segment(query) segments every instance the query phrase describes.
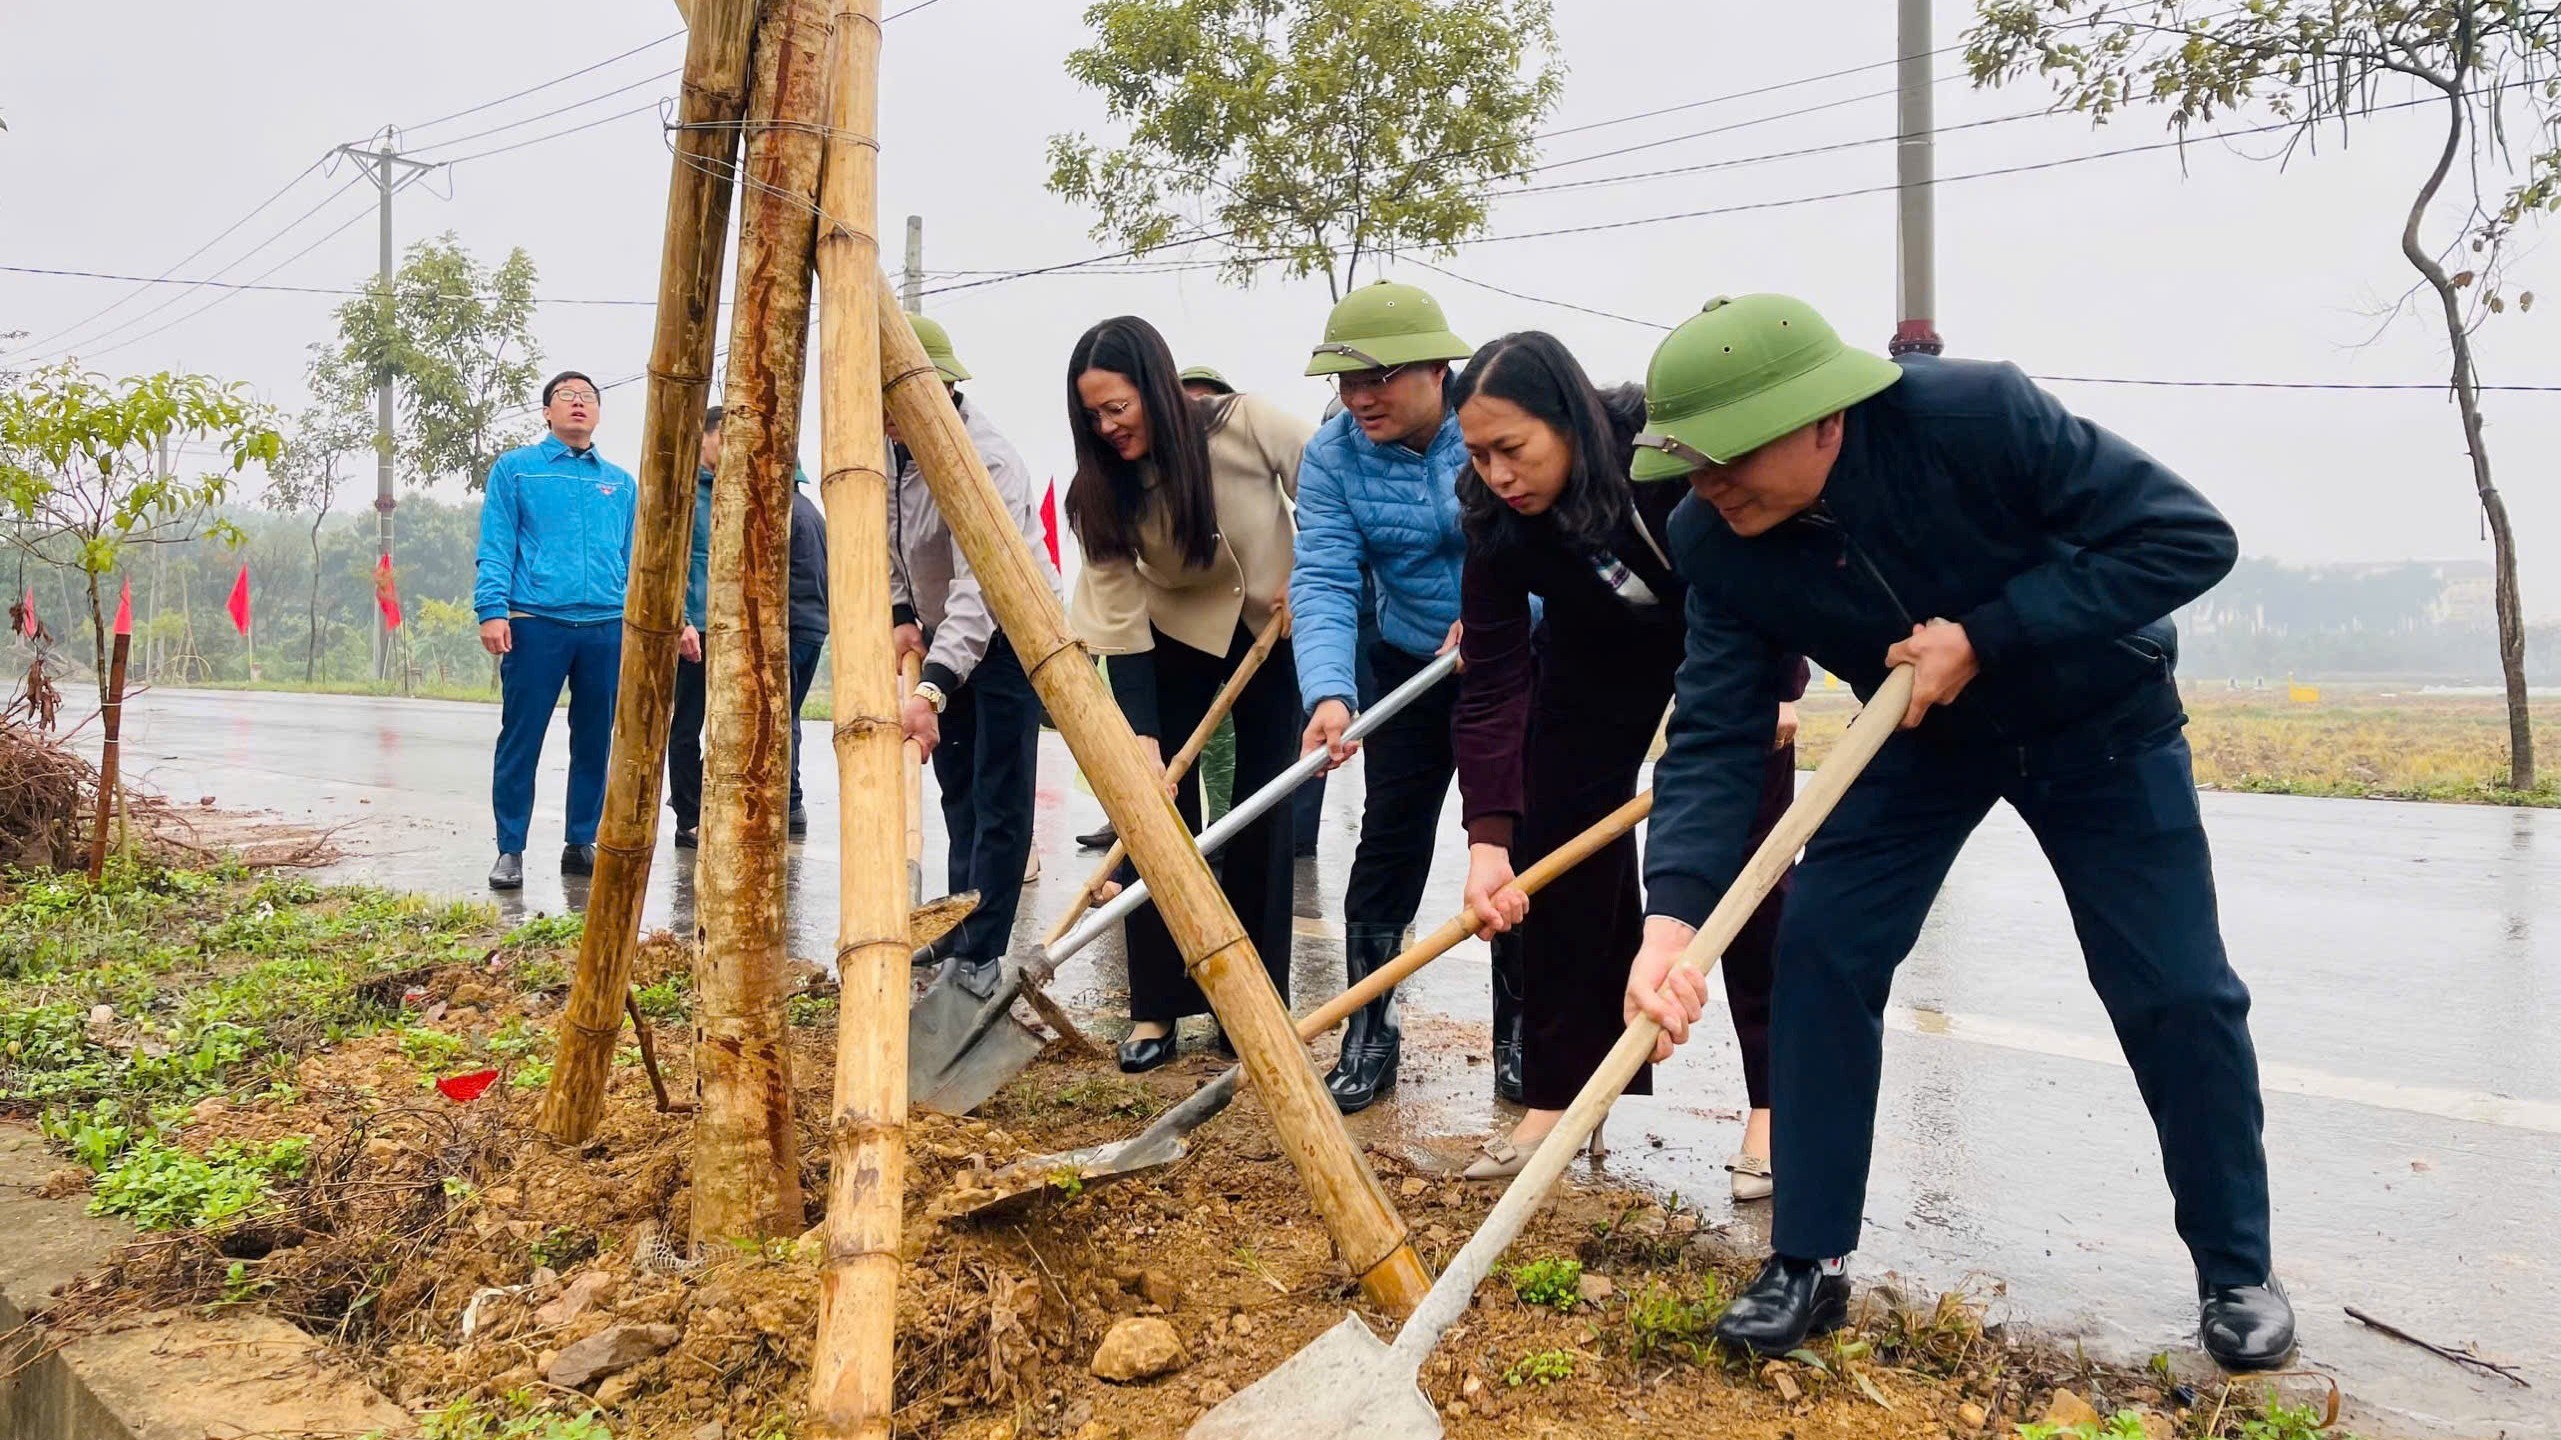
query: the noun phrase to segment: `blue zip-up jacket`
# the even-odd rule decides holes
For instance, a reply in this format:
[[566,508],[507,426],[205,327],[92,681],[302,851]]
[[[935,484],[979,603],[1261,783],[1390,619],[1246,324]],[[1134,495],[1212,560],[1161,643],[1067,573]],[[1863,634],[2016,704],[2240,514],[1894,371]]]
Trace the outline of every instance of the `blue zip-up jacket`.
[[1416,656],[1434,655],[1458,618],[1466,549],[1454,483],[1468,461],[1455,414],[1447,415],[1426,451],[1371,442],[1348,411],[1327,419],[1304,450],[1298,478],[1297,533],[1289,588],[1292,642],[1304,707],[1335,697],[1357,710],[1356,650],[1363,568],[1375,578],[1379,634],[1385,642]]
[[[825,580],[826,557],[823,515],[806,495],[807,475],[796,463],[794,475],[795,488],[790,550],[791,572],[790,632],[794,642],[822,639],[828,634]],[[683,606],[685,621],[699,632],[707,629],[708,561],[710,545],[713,471],[698,467],[696,501]]]
[[1981,670],[1953,704],[1935,708],[1904,743],[2025,748],[2075,738],[2172,683],[2177,643],[2169,615],[2219,582],[2237,561],[2237,537],[2220,513],[2192,486],[2129,442],[2068,412],[2013,365],[1907,355],[1900,382],[1846,412],[1841,450],[1816,507],[1755,538],[1740,538],[1696,498],[1684,500],[1671,519],[1671,557],[1689,583],[1685,649],[1666,749],[1657,766],[1646,870],[1649,911],[1698,925],[1740,871],[1788,651],[1806,655],[1866,698],[1884,681],[1886,650],[1935,617],[1964,625]]
[[636,504],[636,484],[630,473],[589,449],[576,452],[555,436],[502,454],[489,471],[481,515],[473,602],[476,617],[484,622],[517,614],[576,624],[617,620],[623,613]]

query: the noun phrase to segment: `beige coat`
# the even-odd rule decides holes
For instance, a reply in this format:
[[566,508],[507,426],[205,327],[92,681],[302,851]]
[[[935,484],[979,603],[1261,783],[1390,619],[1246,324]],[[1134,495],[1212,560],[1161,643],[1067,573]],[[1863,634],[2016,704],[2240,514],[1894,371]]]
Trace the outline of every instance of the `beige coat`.
[[[1162,506],[1151,506],[1140,527],[1140,554],[1133,560],[1098,562],[1089,557],[1079,573],[1070,613],[1075,634],[1096,654],[1137,654],[1154,648],[1153,629],[1208,655],[1226,655],[1240,623],[1256,632],[1286,599],[1293,556],[1294,524],[1290,513],[1300,458],[1313,427],[1261,397],[1242,394],[1223,398],[1209,416],[1208,448],[1217,528],[1217,555],[1206,569],[1189,568],[1169,533]],[[1155,467],[1147,466],[1144,483],[1156,486]]]

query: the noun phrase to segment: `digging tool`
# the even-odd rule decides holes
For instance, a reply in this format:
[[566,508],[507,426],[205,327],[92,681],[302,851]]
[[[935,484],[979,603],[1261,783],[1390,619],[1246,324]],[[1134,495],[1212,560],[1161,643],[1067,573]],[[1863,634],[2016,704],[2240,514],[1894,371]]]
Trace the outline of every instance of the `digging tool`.
[[[1080,1188],[1173,1163],[1186,1153],[1185,1137],[1226,1108],[1241,1087],[1242,1069],[1234,1067],[1127,1139],[1056,1154],[1030,1157],[961,1182],[930,1207],[938,1218],[982,1215],[1071,1179]],[[1316,1039],[1363,1006],[1477,932],[1483,922],[1469,907],[1298,1023],[1302,1042]],[[1516,886],[1531,895],[1635,827],[1650,814],[1653,798],[1649,789],[1516,876]]]
[[[1013,998],[1041,990],[1062,962],[1098,938],[1148,899],[1148,885],[1142,879],[1089,913],[1071,932],[1022,960],[1009,962],[994,990],[982,1000],[966,991],[948,972],[915,1001],[911,1011],[909,1083],[911,1104],[946,1114],[964,1114],[983,1103],[1031,1063],[1044,1044],[1036,1033],[1010,1016]],[[1201,833],[1196,843],[1202,857],[1214,854],[1240,832],[1292,795],[1327,762],[1325,750],[1312,751]],[[1434,661],[1367,711],[1344,733],[1347,741],[1363,737],[1455,672],[1458,656],[1454,650]]]
[[652,1031],[648,1021],[638,1009],[635,994],[627,988],[625,992],[626,1011],[634,1027],[639,1051],[658,1113],[691,1113],[694,1108],[691,1102],[678,1102],[672,1099],[662,1076],[655,1053]]
[[[1209,743],[1216,730],[1279,640],[1286,637],[1289,627],[1286,603],[1274,610],[1232,676],[1215,695],[1200,722],[1165,769],[1168,785],[1181,779]],[[1126,841],[1116,840],[1080,888],[1042,943],[1055,946],[1091,905],[1127,855]]]
[[[1655,1047],[1660,1027],[1641,1015],[1617,1043],[1477,1231],[1405,1322],[1393,1345],[1383,1344],[1356,1314],[1346,1319],[1251,1386],[1209,1411],[1187,1431],[1186,1440],[1439,1440],[1444,1433],[1438,1409],[1419,1387],[1418,1370],[1445,1331],[1464,1313],[1479,1285],[1546,1198],[1547,1193]],[[1910,702],[1914,672],[1906,665],[1892,671],[1705,920],[1678,964],[1703,974],[1713,966],[1835,804],[1900,724]]]

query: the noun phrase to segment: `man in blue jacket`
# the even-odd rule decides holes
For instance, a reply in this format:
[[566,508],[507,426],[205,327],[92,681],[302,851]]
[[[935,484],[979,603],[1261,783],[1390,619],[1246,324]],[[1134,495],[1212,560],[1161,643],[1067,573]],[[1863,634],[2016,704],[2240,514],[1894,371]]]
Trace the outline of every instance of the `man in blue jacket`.
[[[722,406],[707,409],[698,462],[697,492],[677,670],[674,683],[668,765],[669,802],[677,821],[673,844],[680,849],[695,849],[699,844],[707,674],[702,638],[707,626],[708,578],[713,484],[720,454]],[[807,494],[807,475],[796,466],[790,539],[789,619],[791,744],[789,752],[788,835],[794,839],[806,836],[807,823],[800,769],[799,718],[828,634],[824,516]]]
[[502,715],[491,785],[499,855],[488,879],[492,889],[520,889],[537,769],[548,725],[565,684],[569,693],[570,766],[563,874],[592,875],[618,683],[622,617],[636,498],[633,476],[595,453],[592,441],[600,415],[600,394],[589,376],[568,370],[552,378],[541,391],[549,437],[499,456],[487,478],[480,523],[474,603],[484,649],[501,658]]
[[[1303,701],[1310,713],[1301,753],[1324,748],[1339,765],[1357,748],[1342,741],[1362,698],[1358,671],[1366,573],[1374,589],[1378,640],[1367,653],[1380,694],[1398,688],[1456,642],[1465,541],[1460,529],[1454,481],[1469,459],[1444,394],[1450,363],[1472,353],[1449,329],[1439,305],[1420,288],[1383,281],[1358,289],[1334,307],[1306,373],[1335,378],[1342,406],[1307,445],[1301,463],[1290,591],[1292,638]],[[1450,721],[1457,687],[1444,683],[1367,737],[1362,830],[1344,902],[1346,978],[1354,983],[1399,954],[1432,865],[1435,833],[1454,771]],[[1395,1083],[1401,1036],[1391,991],[1352,1015],[1327,1086],[1345,1114],[1365,1108]],[[1494,985],[1497,1093],[1519,1100],[1519,992],[1514,943],[1497,941]]]
[[1630,969],[1626,1008],[1664,1023],[1663,1059],[1704,1006],[1704,978],[1673,962],[1740,869],[1784,653],[1804,653],[1867,697],[1899,663],[1917,671],[1904,731],[1888,742],[1804,852],[1778,940],[1771,1040],[1776,1192],[1771,1259],[1717,1325],[1719,1339],[1760,1354],[1782,1354],[1845,1318],[1845,1261],[1860,1237],[1889,986],[1962,844],[1996,801],[2007,801],[2036,836],[2060,882],[2092,977],[2155,1124],[2180,1234],[2196,1268],[2203,1347],[2227,1369],[2273,1368],[2293,1349],[2293,1313],[2273,1274],[2261,1103],[2245,987],[2227,962],[2177,686],[2171,613],[2221,580],[2237,558],[2234,532],[2197,490],[2128,442],[2069,413],[2013,366],[1912,356],[1898,364],[1845,348],[1816,311],[1792,298],[1763,294],[1713,302],[1665,340],[1648,371],[1649,431],[1638,438],[1636,478],[1687,477],[1693,491],[1672,519],[1673,559],[1690,581],[1688,640],[1649,838],[1647,936]]

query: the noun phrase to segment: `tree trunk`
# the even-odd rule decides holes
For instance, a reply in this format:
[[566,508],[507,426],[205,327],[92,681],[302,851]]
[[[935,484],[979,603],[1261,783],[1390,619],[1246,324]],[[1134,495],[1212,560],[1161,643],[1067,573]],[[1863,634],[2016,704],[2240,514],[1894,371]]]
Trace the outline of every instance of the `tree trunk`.
[[2403,254],[2437,296],[2451,351],[2450,385],[2459,409],[2477,495],[2490,529],[2494,552],[2494,606],[2510,734],[2510,789],[2532,791],[2536,782],[2530,699],[2525,678],[2525,625],[2518,588],[2515,538],[2504,502],[2493,481],[2479,400],[2478,379],[2457,285],[2421,242],[2420,228],[2426,212],[2462,150],[2466,95],[2460,82],[2438,82],[2449,103],[2446,140],[2439,159],[2408,212],[2401,240]]
[[1315,1073],[1251,942],[1163,789],[1161,772],[1149,762],[1083,648],[1068,634],[1060,605],[969,441],[961,419],[886,285],[877,300],[888,408],[1018,657],[1118,832],[1124,837],[1189,970],[1216,1011],[1338,1251],[1372,1303],[1401,1317],[1429,1290],[1429,1276],[1396,1214]]
[[100,710],[102,715],[110,701],[110,685],[107,632],[99,589],[99,577],[97,573],[84,567],[87,603],[91,620]]
[[596,1130],[623,1016],[654,848],[696,501],[701,422],[710,383],[740,120],[746,107],[755,0],[704,0],[692,18],[679,116],[687,127],[676,132],[646,409],[614,734],[593,879],[576,974],[559,1025],[553,1071],[538,1124],[557,1141],[582,1145]]
[[692,1231],[697,1246],[731,1237],[797,1234],[804,1227],[783,1000],[789,663],[788,608],[789,525],[809,313],[817,191],[827,110],[826,0],[766,0],[754,49],[739,259],[720,464],[714,487],[709,567],[705,795],[697,878],[698,911],[704,936],[696,990],[697,1071],[702,1106],[696,1123]]
[[324,508],[316,516],[310,531],[310,543],[314,565],[307,608],[308,628],[306,666],[306,684],[312,684],[316,678],[316,667],[319,637],[318,604],[321,586],[322,559],[320,541],[320,532],[327,512]]
[[888,1440],[894,1407],[896,1296],[904,1187],[909,951],[905,873],[887,860],[901,849],[906,826],[901,691],[892,645],[888,511],[877,311],[876,148],[879,0],[835,0],[832,21],[835,63],[816,255],[822,289],[822,493],[827,511],[833,729],[838,765],[840,855],[872,860],[839,866],[838,966],[841,988],[832,1106],[826,1235],[817,1341],[812,1360],[811,1433],[829,1440]]

